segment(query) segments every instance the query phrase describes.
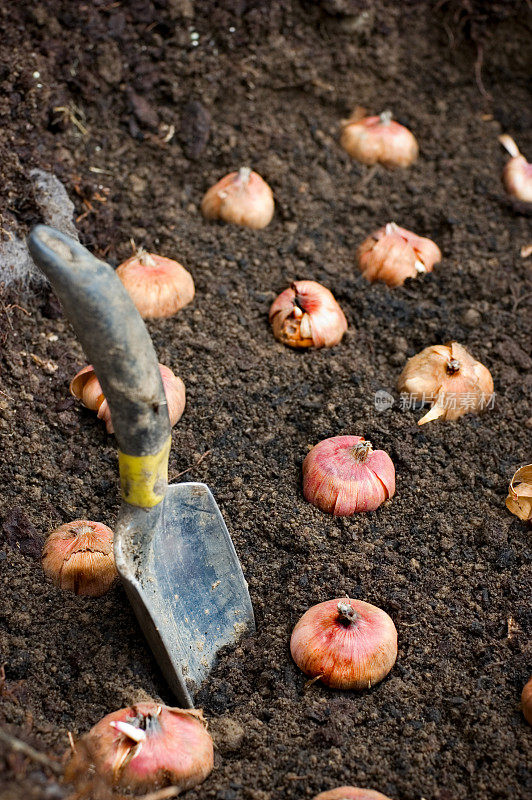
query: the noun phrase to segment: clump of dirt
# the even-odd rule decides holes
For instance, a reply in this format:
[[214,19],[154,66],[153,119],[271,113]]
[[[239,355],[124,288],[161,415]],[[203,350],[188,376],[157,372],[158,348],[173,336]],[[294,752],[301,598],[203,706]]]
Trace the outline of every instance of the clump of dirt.
[[[0,69],[0,159],[5,194],[1,224],[23,236],[41,215],[28,176],[33,168],[55,173],[74,202],[81,241],[115,266],[131,253],[131,241],[179,260],[194,276],[197,298],[174,318],[148,323],[159,359],[185,380],[188,408],[173,433],[170,479],[193,465],[186,477],[209,484],[227,521],[250,586],[258,632],[224,654],[199,698],[217,741],[216,769],[203,786],[186,797],[219,800],[295,800],[344,783],[371,787],[399,800],[529,797],[531,784],[525,761],[531,733],[519,710],[519,694],[530,673],[530,531],[503,506],[509,482],[517,466],[530,461],[525,435],[530,429],[530,262],[519,255],[531,238],[529,210],[505,198],[499,179],[506,157],[496,138],[504,131],[514,136],[524,154],[532,158],[527,19],[523,13],[497,19],[483,46],[482,92],[478,84],[477,48],[429,4],[156,0],[14,3],[0,7],[3,36]],[[0,635],[0,714],[7,731],[59,762],[71,732],[78,737],[109,711],[151,697],[174,703],[119,585],[99,600],[71,596],[49,585],[40,568],[39,551],[47,531],[74,518],[98,519],[113,527],[118,511],[116,444],[100,422],[68,396],[68,382],[86,360],[53,295],[42,289],[39,294],[3,294],[0,303],[0,428],[3,444]],[[290,630],[309,605],[346,593],[385,608],[399,628],[399,658],[388,678],[369,692],[344,694],[306,683],[288,655]],[[310,447],[329,435],[360,434],[391,455],[397,469],[397,496],[374,513],[335,520],[306,503],[301,493],[300,466]],[[456,339],[494,374],[495,409],[445,424],[416,425],[420,412],[400,406],[394,385],[406,359],[426,346]],[[297,353],[274,341],[266,318],[270,303],[294,278],[319,280],[333,292],[350,323],[342,344],[328,351]],[[396,289],[366,283],[354,265],[354,250],[367,234],[391,220],[438,242],[445,257],[431,274]],[[372,170],[351,161],[338,145],[338,124],[358,104],[376,113],[388,108],[417,135],[421,151],[417,164],[405,171]],[[275,190],[274,222],[259,232],[203,221],[198,209],[204,191],[222,175],[245,164],[254,167]],[[68,792],[45,766],[0,742],[2,798],[62,798]],[[374,394],[382,388],[396,396],[392,409],[377,411]]]

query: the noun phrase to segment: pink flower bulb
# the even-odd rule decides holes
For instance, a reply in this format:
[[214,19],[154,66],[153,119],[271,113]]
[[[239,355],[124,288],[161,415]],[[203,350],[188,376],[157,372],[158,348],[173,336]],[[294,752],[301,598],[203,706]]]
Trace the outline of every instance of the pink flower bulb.
[[369,165],[380,163],[389,168],[410,166],[418,157],[418,145],[414,136],[407,128],[392,120],[392,115],[390,111],[386,111],[379,115],[361,118],[356,110],[354,115],[343,124],[341,136],[341,145],[351,157],[360,162]]
[[274,300],[269,312],[269,318],[275,338],[284,344],[295,348],[320,347],[331,347],[339,343],[347,329],[347,321],[339,305],[330,291],[319,283],[309,280],[295,281]]
[[89,771],[94,771],[105,785],[139,791],[174,785],[184,791],[202,783],[213,769],[213,742],[206,729],[201,711],[177,709],[151,703],[140,703],[107,715],[75,744],[73,753],[65,771],[65,779],[78,785]]
[[389,800],[389,798],[377,791],[363,788],[359,788],[351,786],[343,786],[331,790],[325,791],[313,798],[313,800]]
[[362,689],[369,688],[382,680],[393,667],[397,656],[397,631],[391,618],[381,609],[363,601],[341,598],[320,603],[309,609],[298,622],[293,631],[290,644],[291,655],[298,667],[307,675],[332,688],[343,689]]
[[421,274],[431,272],[435,264],[441,261],[442,255],[439,248],[432,240],[418,235],[391,222],[376,231],[364,240],[357,250],[357,259],[359,268],[366,279],[371,282],[381,281],[390,286],[401,286],[407,278],[416,278]]
[[208,190],[202,199],[201,208],[203,214],[206,219],[220,219],[228,223],[259,229],[266,227],[274,216],[274,202],[272,190],[259,174],[246,167],[242,167],[239,171],[228,174]]
[[381,450],[373,451],[371,444],[358,436],[339,436],[323,440],[310,451],[303,462],[303,492],[306,500],[322,510],[338,516],[347,516],[357,512],[373,511],[395,494],[395,469],[393,463],[387,453]]

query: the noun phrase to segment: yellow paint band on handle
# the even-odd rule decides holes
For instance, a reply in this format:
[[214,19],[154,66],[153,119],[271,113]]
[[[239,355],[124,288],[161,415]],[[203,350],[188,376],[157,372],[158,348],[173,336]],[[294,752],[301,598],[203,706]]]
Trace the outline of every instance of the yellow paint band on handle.
[[141,456],[133,456],[118,452],[119,460],[119,468],[122,499],[132,505],[146,508],[155,506],[163,500],[168,481],[168,461],[171,443],[171,435],[157,454]]

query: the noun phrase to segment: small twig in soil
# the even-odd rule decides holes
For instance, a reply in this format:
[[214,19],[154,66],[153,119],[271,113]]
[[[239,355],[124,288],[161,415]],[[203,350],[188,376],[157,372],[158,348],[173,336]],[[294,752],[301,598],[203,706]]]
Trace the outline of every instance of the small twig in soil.
[[21,306],[16,304],[10,304],[8,305],[4,305],[4,310],[7,311],[12,309],[16,309],[21,310],[26,316],[31,317],[31,313]]
[[21,740],[9,734],[0,728],[0,740],[11,749],[24,755],[33,761],[38,763],[47,768],[56,775],[62,775],[63,771],[61,767],[52,761],[49,757],[35,749]]
[[213,451],[209,450],[204,453],[201,456],[195,463],[184,470],[180,472],[176,475],[172,477],[172,480],[177,480],[178,478],[194,469],[209,455]]

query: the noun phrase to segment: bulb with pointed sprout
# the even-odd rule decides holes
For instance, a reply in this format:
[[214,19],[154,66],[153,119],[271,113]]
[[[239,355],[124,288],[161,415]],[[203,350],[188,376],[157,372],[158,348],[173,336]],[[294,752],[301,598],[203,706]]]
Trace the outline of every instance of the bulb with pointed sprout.
[[213,742],[207,731],[201,711],[176,709],[150,702],[135,705],[107,715],[76,743],[65,771],[65,779],[75,784],[81,783],[88,771],[95,772],[105,785],[138,792],[161,788],[172,785],[184,791],[202,783],[213,769]]
[[330,688],[347,689],[366,689],[381,681],[391,670],[397,658],[397,631],[390,616],[381,609],[363,601],[341,598],[320,603],[312,607],[303,615],[293,630],[290,645],[291,655],[298,667],[308,676],[319,680]]
[[357,257],[358,265],[364,277],[371,282],[382,281],[391,286],[401,286],[407,278],[415,278],[424,273],[432,271],[434,265],[440,261],[442,257],[440,249],[432,240],[417,235],[391,222],[378,230],[366,239],[359,247],[357,251]]
[[45,573],[59,588],[72,591],[76,594],[97,597],[107,592],[117,577],[113,553],[113,531],[102,523],[85,520],[76,520],[61,526],[49,534],[44,547],[42,557],[42,565]]
[[317,282],[307,280],[293,281],[291,286],[280,294],[273,303],[269,312],[269,318],[275,338],[285,344],[295,348],[320,347],[331,347],[339,343],[347,329],[347,321],[339,305],[329,290]]
[[358,436],[338,436],[321,441],[307,455],[303,463],[303,492],[306,500],[322,510],[338,516],[346,516],[358,512],[374,511],[395,493],[395,471],[393,463],[387,453],[381,450],[373,450],[371,443]]
[[526,158],[521,154],[514,140],[506,134],[499,136],[499,140],[511,156],[511,158],[504,167],[502,178],[507,193],[523,202],[532,203],[532,163],[527,162]]
[[220,219],[228,223],[259,229],[266,227],[270,222],[274,213],[274,202],[272,190],[259,174],[246,167],[242,167],[239,171],[228,174],[208,190],[204,196],[201,205],[201,210],[206,219]]
[[[100,384],[92,366],[88,365],[75,375],[70,384],[70,393],[87,408],[97,412],[97,416],[105,422],[108,433],[114,432],[109,405],[105,398]],[[185,407],[186,397],[184,382],[166,366],[159,364],[160,371],[167,403],[167,408],[171,426],[175,425],[182,415]]]
[[393,120],[391,111],[384,111],[378,116],[360,117],[360,111],[356,110],[351,118],[343,122],[341,137],[341,145],[351,157],[360,162],[369,165],[380,163],[387,167],[409,167],[418,157],[418,144],[412,133],[405,127]]
[[436,419],[455,420],[465,414],[482,410],[488,407],[493,397],[494,387],[490,371],[483,365],[474,359],[464,347],[456,342],[451,342],[444,345],[429,346],[408,360],[398,380],[398,390],[418,402],[433,402],[430,409],[418,422],[418,426]]

